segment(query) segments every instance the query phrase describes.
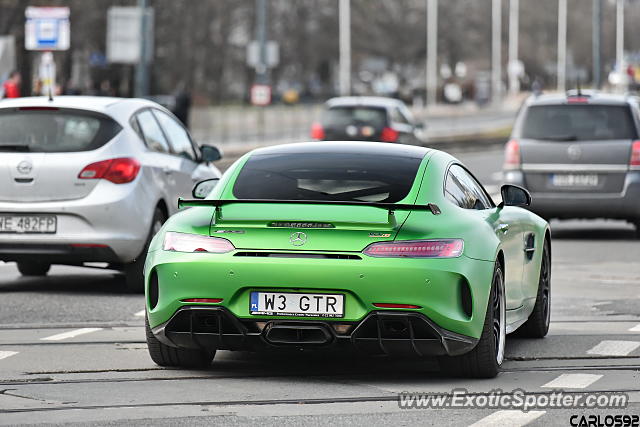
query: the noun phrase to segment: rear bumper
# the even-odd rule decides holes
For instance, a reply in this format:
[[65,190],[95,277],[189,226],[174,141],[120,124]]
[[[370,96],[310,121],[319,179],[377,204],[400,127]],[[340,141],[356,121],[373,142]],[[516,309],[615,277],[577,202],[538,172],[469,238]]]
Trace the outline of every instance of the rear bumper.
[[[167,252],[158,250],[148,252],[145,267],[146,299],[150,327],[155,328],[169,321],[181,308],[195,305],[185,300],[195,298],[220,298],[223,302],[213,305],[201,305],[207,307],[223,307],[236,318],[242,321],[263,321],[282,320],[299,321],[300,317],[251,315],[250,309],[251,292],[338,293],[344,295],[344,316],[330,319],[339,323],[360,322],[373,311],[381,311],[373,304],[380,303],[414,304],[420,308],[406,310],[422,315],[438,327],[458,334],[477,338],[481,334],[489,295],[494,263],[469,258],[463,255],[459,258],[425,259],[375,258],[364,256],[360,259],[328,258],[324,259],[234,256],[234,252],[220,254]],[[305,317],[307,321],[330,322],[324,317]],[[400,309],[390,308],[382,311],[392,313]]]
[[153,334],[163,343],[172,347],[256,351],[274,349],[292,348],[338,350],[355,350],[372,355],[424,356],[459,355],[470,351],[477,343],[477,339],[454,333],[439,327],[424,315],[410,312],[372,312],[359,322],[279,320],[259,321],[239,319],[223,307],[182,307],[166,322],[153,329]]
[[[143,181],[137,180],[129,184],[116,185],[102,179],[88,196],[77,200],[48,202],[0,202],[0,214],[51,214],[57,216],[57,230],[55,234],[0,234],[0,260],[12,261],[29,257],[40,257],[45,262],[129,262],[136,258],[143,250],[150,227],[156,200],[151,192],[143,187]],[[71,245],[101,245],[107,247],[99,250],[83,248],[79,250]]]
[[[531,192],[532,198],[532,203],[529,209],[539,215],[546,218],[604,218],[634,220],[640,219],[640,171],[630,171],[626,175],[622,192],[618,193],[574,192]],[[506,171],[504,175],[506,183],[527,187],[525,179],[521,171]]]

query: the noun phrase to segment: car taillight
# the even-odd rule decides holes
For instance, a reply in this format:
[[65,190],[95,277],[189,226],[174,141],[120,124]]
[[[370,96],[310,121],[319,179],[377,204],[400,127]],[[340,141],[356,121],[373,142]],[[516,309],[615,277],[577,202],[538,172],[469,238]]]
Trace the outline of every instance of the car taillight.
[[630,166],[640,166],[640,141],[634,141],[632,145],[631,155],[630,160]]
[[162,248],[166,251],[194,253],[196,252],[215,253],[226,253],[236,249],[228,239],[213,237],[175,232],[166,232]]
[[448,258],[459,257],[463,251],[464,244],[462,239],[438,239],[436,240],[420,240],[410,241],[380,242],[371,244],[363,250],[363,254],[374,257],[396,257],[419,258]]
[[519,168],[521,163],[520,150],[519,144],[517,140],[514,139],[509,141],[506,145],[505,150],[505,156],[503,168],[506,169],[515,169]]
[[121,184],[131,182],[136,178],[141,166],[137,160],[132,158],[115,158],[93,163],[88,165],[79,173],[78,178],[81,179],[105,179],[116,184]]
[[398,139],[399,133],[395,130],[392,128],[388,127],[384,127],[382,130],[380,137],[382,142],[396,142]]
[[318,140],[323,140],[325,137],[325,133],[323,128],[321,124],[316,122],[312,124],[311,131],[311,138]]

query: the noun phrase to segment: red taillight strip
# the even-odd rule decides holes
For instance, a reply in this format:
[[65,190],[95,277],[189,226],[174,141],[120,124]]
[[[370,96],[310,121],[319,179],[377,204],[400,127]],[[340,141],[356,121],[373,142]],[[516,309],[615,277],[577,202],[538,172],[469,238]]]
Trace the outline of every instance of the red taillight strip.
[[23,111],[57,111],[60,109],[56,107],[19,107],[18,110]]
[[223,299],[221,298],[188,298],[190,299],[185,299],[181,300],[181,302],[194,303],[219,303],[223,301]]
[[421,306],[409,304],[386,303],[373,303],[374,306],[380,308],[390,308],[411,309],[418,309],[422,308]]

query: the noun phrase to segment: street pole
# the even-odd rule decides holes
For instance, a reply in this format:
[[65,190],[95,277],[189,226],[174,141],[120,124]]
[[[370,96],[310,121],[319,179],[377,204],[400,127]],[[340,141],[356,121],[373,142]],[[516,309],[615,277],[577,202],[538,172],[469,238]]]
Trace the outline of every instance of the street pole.
[[268,84],[269,80],[267,62],[267,5],[266,0],[256,0],[256,40],[258,41],[259,49],[259,63],[256,69],[256,84]]
[[437,103],[437,55],[438,13],[438,0],[427,0],[427,40],[426,75],[426,105],[433,105]]
[[566,66],[567,22],[567,0],[559,0],[558,11],[558,24],[557,69],[557,90],[564,93],[566,89]]
[[147,61],[148,54],[147,49],[148,44],[147,39],[148,33],[147,24],[148,26],[147,17],[148,0],[138,0],[138,7],[140,11],[140,57],[135,70],[135,86],[134,93],[136,97],[148,96],[149,92],[148,62]]
[[339,87],[340,95],[347,96],[351,94],[351,35],[350,0],[339,0]]
[[624,0],[617,0],[616,9],[616,62],[621,80],[620,86],[619,90],[623,91],[626,90],[626,78],[627,80],[626,68],[624,58]]
[[492,68],[492,101],[495,102],[499,101],[501,94],[502,77],[501,74],[501,28],[502,24],[501,7],[502,3],[501,0],[492,0],[492,46],[491,50],[492,62],[491,60]]
[[509,43],[508,47],[509,61],[509,86],[511,95],[519,93],[520,85],[519,77],[510,71],[512,66],[513,68],[518,60],[519,14],[519,0],[510,0],[509,13]]
[[601,38],[602,34],[601,29],[602,5],[601,0],[593,0],[592,7],[592,38],[593,82],[594,89],[600,89],[601,85]]

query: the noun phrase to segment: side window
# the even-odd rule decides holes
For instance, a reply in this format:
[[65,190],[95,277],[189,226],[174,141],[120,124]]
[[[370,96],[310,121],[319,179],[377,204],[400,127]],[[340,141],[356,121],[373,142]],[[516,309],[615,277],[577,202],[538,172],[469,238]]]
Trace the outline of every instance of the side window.
[[159,152],[164,153],[170,152],[170,148],[162,131],[150,110],[141,111],[137,116],[137,120],[145,141],[149,149]]
[[465,195],[464,208],[481,210],[491,208],[492,204],[479,183],[462,167],[458,165],[454,165],[450,168],[449,173],[461,188]]
[[158,110],[154,110],[154,115],[157,117],[160,124],[164,130],[168,138],[174,153],[185,158],[196,161],[197,157],[190,139],[188,132],[174,119],[163,111]]
[[449,171],[447,175],[445,186],[445,196],[453,203],[458,206],[463,208],[467,208],[467,202],[466,198],[467,196],[460,183],[458,179]]
[[393,123],[411,124],[408,120],[397,107],[393,107],[391,111],[391,119]]

